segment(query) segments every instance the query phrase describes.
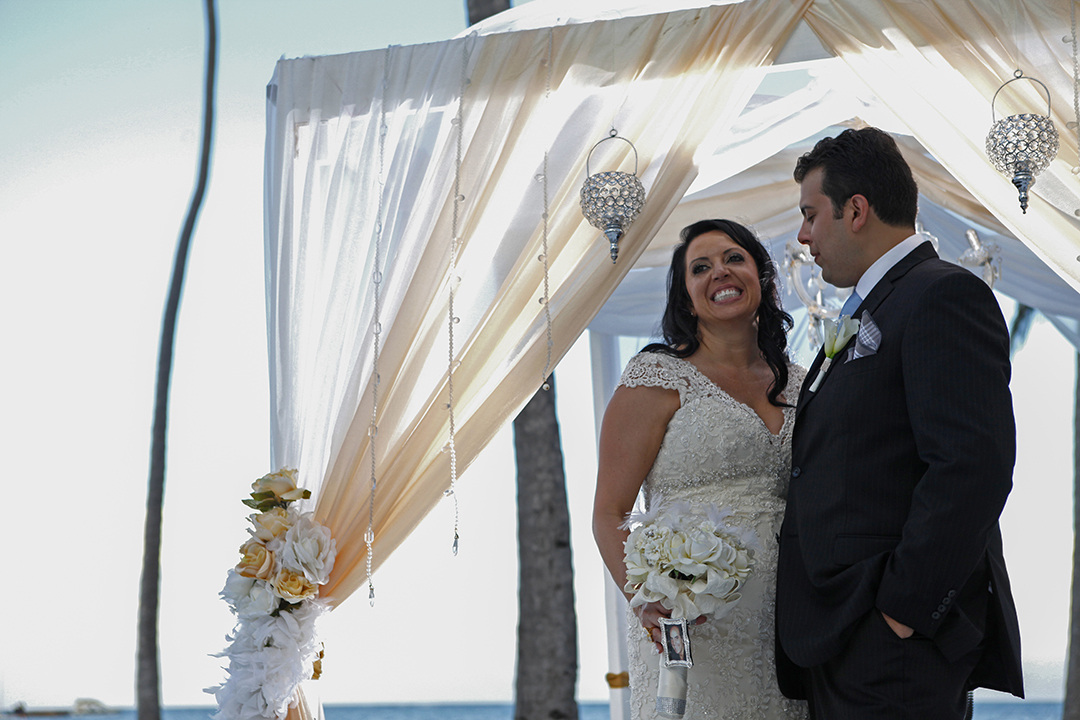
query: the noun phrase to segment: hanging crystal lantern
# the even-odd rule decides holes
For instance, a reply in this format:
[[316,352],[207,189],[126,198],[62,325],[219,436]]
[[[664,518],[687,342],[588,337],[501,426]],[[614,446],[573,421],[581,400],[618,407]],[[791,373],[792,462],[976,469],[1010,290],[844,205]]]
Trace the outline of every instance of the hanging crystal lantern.
[[[1018,189],[1021,208],[1025,215],[1028,204],[1028,191],[1035,182],[1036,176],[1045,169],[1056,156],[1059,145],[1058,133],[1050,117],[1050,94],[1045,85],[1037,79],[1023,75],[1022,70],[1016,70],[1013,78],[1007,81],[997,90],[992,101],[992,126],[987,136],[985,145],[986,153],[999,172],[1012,177],[1012,182]],[[994,104],[997,96],[1006,85],[1020,79],[1028,79],[1041,85],[1047,94],[1048,107],[1046,116],[1029,113],[1009,116],[995,121]]]
[[[645,189],[636,175],[638,161],[637,152],[632,142],[617,135],[616,130],[612,129],[608,137],[596,143],[590,151],[586,166],[587,178],[580,192],[580,203],[583,214],[590,224],[603,231],[610,243],[610,254],[613,264],[618,258],[618,242],[640,212],[645,200]],[[589,160],[593,151],[602,143],[611,139],[619,139],[629,143],[635,154],[635,168],[632,174],[619,171],[609,171],[593,174],[589,173]]]

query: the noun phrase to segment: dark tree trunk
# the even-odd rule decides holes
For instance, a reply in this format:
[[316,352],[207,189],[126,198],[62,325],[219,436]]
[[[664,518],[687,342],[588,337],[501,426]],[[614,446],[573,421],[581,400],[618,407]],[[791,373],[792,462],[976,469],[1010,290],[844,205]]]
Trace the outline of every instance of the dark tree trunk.
[[[515,687],[515,720],[577,720],[578,712],[575,696],[578,662],[569,520],[562,452],[555,410],[555,380],[553,374],[549,379],[550,390],[539,390],[514,421],[514,437],[517,468],[519,544],[519,612],[517,669]],[[510,7],[510,0],[467,0],[468,24],[472,25]]]
[[159,350],[144,538],[144,551],[140,584],[137,633],[136,697],[138,720],[160,720],[161,713],[158,638],[161,533],[164,487],[169,392],[176,325],[190,243],[208,182],[212,140],[217,46],[217,27],[214,0],[205,0],[207,37],[201,157],[197,182],[177,246],[169,292],[163,316]]
[[467,13],[469,26],[475,24],[491,16],[509,9],[510,7],[510,0],[467,0]]
[[553,375],[549,380],[550,390],[539,390],[514,421],[514,439],[517,470],[519,542],[519,612],[515,720],[577,720],[578,712],[575,696],[578,660],[569,520],[562,452],[555,410],[555,384]]
[[1070,617],[1070,629],[1066,667],[1065,699],[1063,709],[1063,720],[1080,720],[1080,353],[1077,353],[1077,377],[1074,404],[1074,541]]

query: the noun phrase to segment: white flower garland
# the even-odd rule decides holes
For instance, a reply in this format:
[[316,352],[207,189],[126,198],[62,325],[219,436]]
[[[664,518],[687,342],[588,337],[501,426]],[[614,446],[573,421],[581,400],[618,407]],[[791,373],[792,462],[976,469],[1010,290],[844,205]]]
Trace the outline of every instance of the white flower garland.
[[205,692],[215,695],[219,708],[214,720],[284,720],[290,707],[297,705],[297,689],[302,681],[320,676],[322,651],[315,630],[315,620],[330,609],[327,603],[319,598],[319,586],[327,583],[336,555],[336,543],[329,530],[313,519],[312,513],[300,513],[290,506],[295,500],[310,498],[310,491],[296,488],[296,470],[285,468],[254,481],[250,498],[242,501],[259,512],[249,516],[251,538],[240,547],[241,561],[229,571],[224,589],[219,593],[238,619],[224,651],[215,656],[229,658],[226,682]]

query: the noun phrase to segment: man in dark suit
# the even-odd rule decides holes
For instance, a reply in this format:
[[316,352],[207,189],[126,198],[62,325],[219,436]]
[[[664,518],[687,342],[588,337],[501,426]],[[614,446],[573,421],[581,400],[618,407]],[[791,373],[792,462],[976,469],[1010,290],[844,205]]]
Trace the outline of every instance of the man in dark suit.
[[803,222],[797,239],[808,247],[826,280],[839,287],[854,287],[854,301],[843,311],[860,321],[859,331],[828,363],[820,352],[799,395],[787,512],[781,532],[777,595],[777,665],[781,690],[791,697],[806,697],[816,720],[893,719],[929,720],[963,718],[968,690],[980,685],[1023,696],[1018,624],[1004,561],[998,520],[1011,487],[1016,448],[1011,398],[1008,330],[991,290],[971,272],[939,259],[931,243],[915,233],[918,187],[892,136],[873,127],[822,140],[796,164]]

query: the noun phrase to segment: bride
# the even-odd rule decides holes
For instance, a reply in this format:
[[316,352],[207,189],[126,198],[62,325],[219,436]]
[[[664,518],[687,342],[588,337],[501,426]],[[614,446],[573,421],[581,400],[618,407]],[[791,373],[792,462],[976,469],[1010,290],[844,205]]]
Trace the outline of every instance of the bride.
[[[709,617],[687,618],[694,663],[688,672],[686,718],[737,718],[744,720],[806,717],[806,704],[782,697],[776,683],[774,661],[774,593],[777,547],[790,467],[790,444],[795,400],[806,372],[788,362],[786,333],[793,321],[779,306],[774,262],[750,230],[729,220],[703,220],[684,228],[669,269],[667,306],[661,324],[666,343],[649,345],[629,362],[606,410],[601,431],[593,520],[594,536],[608,570],[619,588],[625,587],[624,544],[629,532],[624,525],[641,489],[650,512],[673,501],[732,509],[728,524],[752,532],[758,537],[752,573],[740,589],[742,597],[732,612],[718,620]],[[632,718],[654,718],[659,668],[660,619],[672,611],[655,602],[630,610],[628,626]]]

